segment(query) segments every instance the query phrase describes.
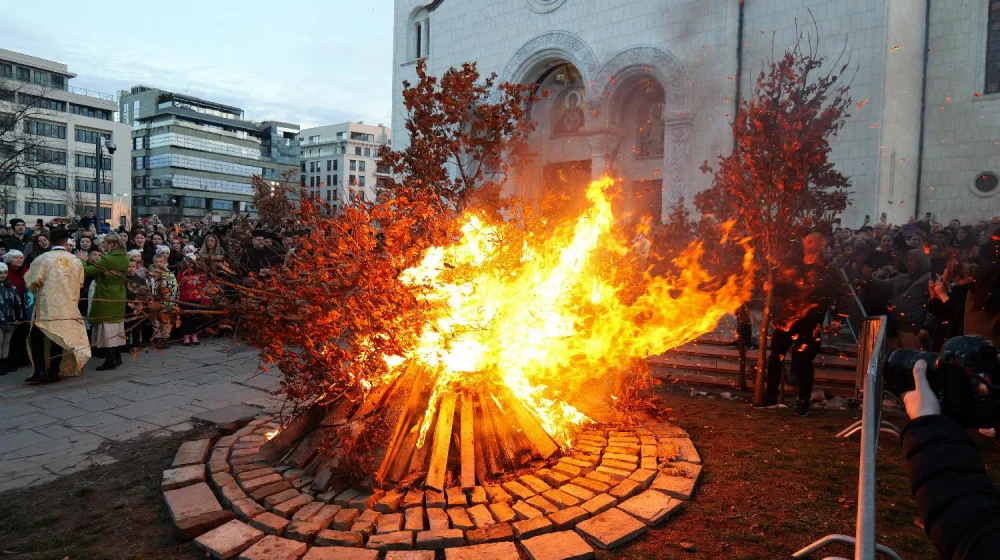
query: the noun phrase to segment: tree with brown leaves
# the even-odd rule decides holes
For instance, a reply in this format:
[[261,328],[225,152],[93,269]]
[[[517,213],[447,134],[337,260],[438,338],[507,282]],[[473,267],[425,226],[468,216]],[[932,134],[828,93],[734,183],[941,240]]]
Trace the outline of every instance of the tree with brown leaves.
[[849,102],[848,87],[841,79],[849,64],[834,62],[832,70],[822,73],[827,58],[816,55],[818,46],[811,44],[807,52],[802,49],[799,41],[778,60],[771,61],[759,75],[751,99],[739,99],[739,111],[732,126],[735,142],[733,154],[720,156],[716,168],[704,163],[701,170],[714,175],[712,187],[696,196],[696,205],[701,212],[725,220],[735,220],[736,233],[750,237],[765,277],[766,300],[763,313],[754,402],[763,405],[767,339],[767,327],[770,322],[776,268],[788,257],[792,248],[810,232],[819,230],[847,206],[849,181],[830,161],[830,140],[844,125]]

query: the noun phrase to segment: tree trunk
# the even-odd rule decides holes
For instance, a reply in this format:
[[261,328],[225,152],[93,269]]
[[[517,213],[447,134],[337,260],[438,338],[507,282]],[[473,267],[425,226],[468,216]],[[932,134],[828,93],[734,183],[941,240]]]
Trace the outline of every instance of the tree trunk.
[[773,294],[773,284],[774,276],[773,267],[769,267],[767,278],[767,285],[771,288],[766,293],[765,303],[763,308],[759,340],[759,349],[757,365],[756,383],[754,393],[754,402],[758,405],[763,405],[765,400],[765,386],[767,355],[767,351],[769,342],[768,331]]

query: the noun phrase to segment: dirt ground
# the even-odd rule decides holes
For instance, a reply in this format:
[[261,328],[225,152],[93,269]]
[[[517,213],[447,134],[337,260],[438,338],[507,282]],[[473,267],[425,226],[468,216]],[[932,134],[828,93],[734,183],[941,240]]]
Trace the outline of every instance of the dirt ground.
[[[706,464],[694,500],[664,525],[615,552],[598,552],[598,559],[787,559],[792,552],[829,533],[854,534],[855,508],[859,444],[857,438],[844,442],[832,436],[856,417],[856,412],[819,410],[804,420],[794,416],[791,410],[753,411],[745,399],[730,401],[690,395],[687,388],[678,384],[659,387],[667,407],[662,413],[689,431]],[[0,495],[0,558],[47,560],[155,559],[190,560],[202,557],[192,544],[179,541],[170,522],[159,488],[160,477],[180,443],[206,433],[191,432],[163,439],[144,440],[111,446],[105,452],[119,459],[117,464],[92,468],[45,485]],[[895,549],[906,559],[932,559],[938,557],[918,524],[896,438],[883,436],[879,456],[878,541]],[[1000,470],[1000,460],[990,441],[977,436],[994,475]],[[854,555],[845,547],[832,547],[816,557]],[[680,542],[693,544],[695,552],[682,550]],[[901,423],[902,417],[888,417]]]

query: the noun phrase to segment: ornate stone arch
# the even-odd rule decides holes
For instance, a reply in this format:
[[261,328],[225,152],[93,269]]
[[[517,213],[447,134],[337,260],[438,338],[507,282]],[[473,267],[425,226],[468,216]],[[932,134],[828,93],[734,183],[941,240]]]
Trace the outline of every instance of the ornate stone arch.
[[628,90],[638,77],[654,77],[662,87],[665,95],[664,126],[664,152],[662,169],[663,191],[662,214],[666,215],[674,202],[686,192],[686,181],[689,164],[689,142],[693,120],[690,114],[690,82],[686,71],[681,63],[670,53],[658,47],[645,45],[627,49],[608,61],[594,77],[588,101],[588,108],[599,113],[611,129],[619,125],[620,115],[615,115],[615,110],[625,104],[617,103],[618,96],[628,95]]
[[685,69],[675,56],[659,47],[645,45],[627,49],[608,61],[592,79],[593,95],[589,97],[596,105],[591,108],[599,110],[614,93],[617,85],[636,75],[651,75],[659,81],[667,95],[667,110],[670,117],[677,117],[687,114],[689,99],[689,80]]
[[524,83],[528,78],[528,74],[541,63],[547,60],[565,60],[573,64],[581,74],[585,83],[590,83],[598,69],[598,59],[591,47],[582,39],[576,35],[565,31],[552,31],[538,36],[525,43],[513,56],[500,74],[498,82]]

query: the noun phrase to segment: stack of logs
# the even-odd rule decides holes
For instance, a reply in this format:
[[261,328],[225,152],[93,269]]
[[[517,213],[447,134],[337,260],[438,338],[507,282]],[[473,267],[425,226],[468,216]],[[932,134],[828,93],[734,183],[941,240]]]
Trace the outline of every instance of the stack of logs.
[[[417,443],[433,390],[432,376],[426,371],[410,367],[392,381],[360,398],[356,395],[346,395],[334,403],[307,408],[262,448],[261,452],[273,463],[284,461],[315,474],[317,486],[327,486],[337,474],[343,458],[335,436],[346,426],[353,434],[365,437],[364,431],[371,419],[385,420],[391,428],[388,440],[375,446],[378,468],[370,480],[362,481],[362,485],[392,487],[403,481],[412,484],[423,475],[425,488],[443,491],[446,487],[459,486],[466,490],[487,483],[500,474],[516,470],[536,458],[547,459],[558,451],[558,446],[541,426],[536,418],[504,387],[496,386],[450,392],[441,395],[423,445],[418,448]],[[331,458],[316,451],[324,443],[337,450]]]

